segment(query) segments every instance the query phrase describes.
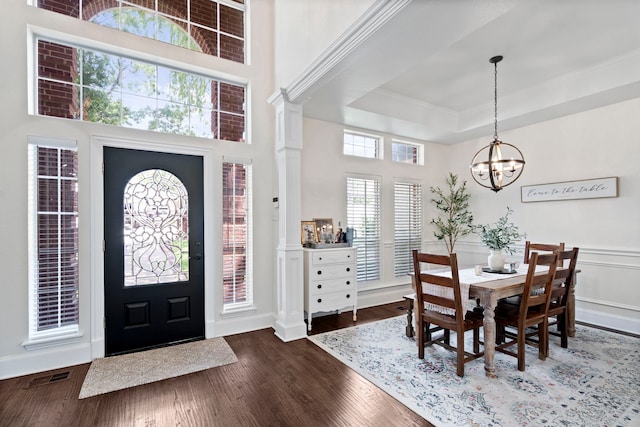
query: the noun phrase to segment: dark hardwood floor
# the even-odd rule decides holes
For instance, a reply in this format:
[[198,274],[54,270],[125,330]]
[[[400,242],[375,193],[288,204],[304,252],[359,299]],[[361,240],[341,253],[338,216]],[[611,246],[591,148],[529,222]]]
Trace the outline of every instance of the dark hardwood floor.
[[[0,381],[0,426],[225,426],[432,426],[429,423],[306,339],[285,343],[275,337],[272,328],[225,337],[239,360],[235,363],[180,377],[79,400],[78,395],[90,364],[78,365],[59,370]],[[406,313],[403,302],[358,310],[357,325]],[[353,326],[350,312],[313,319],[313,334]]]

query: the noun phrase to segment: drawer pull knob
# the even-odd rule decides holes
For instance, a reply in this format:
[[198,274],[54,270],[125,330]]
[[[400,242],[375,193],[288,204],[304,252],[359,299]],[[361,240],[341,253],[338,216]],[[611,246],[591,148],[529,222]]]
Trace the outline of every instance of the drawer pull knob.
[[350,298],[350,294],[348,294],[347,293],[346,298]]
[[321,303],[322,301],[322,299],[320,298],[316,300],[318,301],[316,302]]
[[349,285],[350,285],[350,281],[346,281],[346,284]]
[[321,275],[322,273],[321,269],[320,271],[319,269],[317,272],[318,275]]
[[348,266],[346,269],[347,272],[350,272],[350,268]]
[[321,289],[322,287],[321,283],[320,285],[319,283],[317,286],[318,289]]

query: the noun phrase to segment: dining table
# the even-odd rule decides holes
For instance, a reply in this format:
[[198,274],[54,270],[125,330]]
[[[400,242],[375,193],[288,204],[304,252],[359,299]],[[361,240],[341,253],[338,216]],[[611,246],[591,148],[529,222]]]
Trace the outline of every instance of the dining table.
[[[522,295],[528,269],[528,264],[521,264],[515,269],[502,273],[483,271],[478,275],[475,268],[464,268],[459,270],[459,279],[463,300],[474,299],[479,302],[478,310],[482,310],[483,318],[484,362],[486,375],[491,378],[498,378],[494,362],[495,354],[495,340],[496,332],[495,309],[500,299]],[[567,323],[569,336],[575,336],[575,300],[576,270],[572,281],[567,302]],[[413,327],[411,323],[413,319],[413,300],[416,294],[410,294],[403,297],[409,301],[409,311],[407,317],[408,323],[406,331],[407,336],[413,335]],[[544,275],[548,267],[538,266],[535,275]],[[440,272],[434,270],[428,272],[437,275],[451,275],[450,269]],[[410,273],[413,289],[415,289],[415,279],[414,274]],[[567,267],[558,267],[559,270]]]

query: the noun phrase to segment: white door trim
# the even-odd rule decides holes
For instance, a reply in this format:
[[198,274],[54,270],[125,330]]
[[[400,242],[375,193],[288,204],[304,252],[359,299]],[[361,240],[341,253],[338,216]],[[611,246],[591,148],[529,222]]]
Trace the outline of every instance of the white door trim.
[[[91,162],[90,175],[91,200],[90,225],[91,241],[90,254],[91,260],[90,331],[91,360],[105,356],[104,309],[104,261],[103,252],[104,230],[104,183],[102,170],[103,160],[103,146],[169,153],[203,156],[204,226],[204,236],[206,255],[210,259],[215,259],[213,231],[216,226],[214,211],[214,200],[216,193],[214,176],[221,176],[222,171],[215,171],[220,162],[216,162],[214,149],[197,146],[181,146],[147,141],[94,135],[91,139],[90,154]],[[215,337],[215,306],[214,263],[205,261],[204,272],[205,318],[205,338]]]

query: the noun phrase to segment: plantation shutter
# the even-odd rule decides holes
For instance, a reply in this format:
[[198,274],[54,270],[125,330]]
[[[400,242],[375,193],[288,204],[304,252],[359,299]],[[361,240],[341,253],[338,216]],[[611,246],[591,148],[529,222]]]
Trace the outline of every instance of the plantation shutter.
[[39,145],[30,140],[29,151],[30,200],[29,211],[30,254],[29,258],[30,276],[30,305],[29,310],[30,338],[40,338],[54,334],[77,332],[79,319],[78,210],[78,188],[77,177],[78,165],[75,141],[72,148],[55,145],[55,141],[50,141],[51,146]]
[[347,177],[347,224],[354,229],[355,235],[352,244],[357,247],[357,281],[362,282],[380,280],[381,260],[381,236],[380,203],[380,185],[379,180]]
[[250,233],[249,209],[250,203],[250,165],[226,162],[223,165],[223,300],[224,310],[236,309],[253,305],[252,285],[250,279],[250,247],[249,243]]
[[412,249],[420,250],[422,237],[422,185],[413,183],[408,183],[396,182],[394,185],[394,256],[395,262],[394,273],[396,277],[405,275],[413,270]]

